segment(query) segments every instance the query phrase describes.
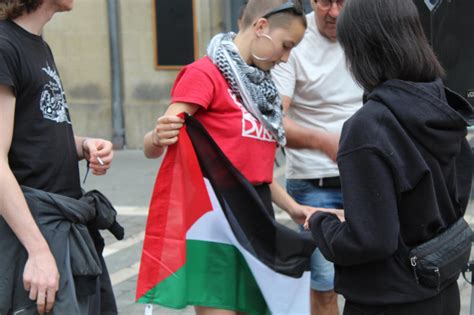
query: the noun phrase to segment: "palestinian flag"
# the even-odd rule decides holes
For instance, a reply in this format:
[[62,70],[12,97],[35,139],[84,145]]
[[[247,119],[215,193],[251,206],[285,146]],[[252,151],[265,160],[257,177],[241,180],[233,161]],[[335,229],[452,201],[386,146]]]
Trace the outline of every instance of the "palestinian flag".
[[190,304],[224,309],[232,309],[255,315],[274,314],[309,314],[309,258],[314,249],[314,243],[275,221],[266,209],[260,196],[252,185],[237,171],[196,119],[188,115],[177,144],[169,147],[158,175],[151,201],[137,287],[137,300],[141,303],[159,304],[167,307],[181,309]]

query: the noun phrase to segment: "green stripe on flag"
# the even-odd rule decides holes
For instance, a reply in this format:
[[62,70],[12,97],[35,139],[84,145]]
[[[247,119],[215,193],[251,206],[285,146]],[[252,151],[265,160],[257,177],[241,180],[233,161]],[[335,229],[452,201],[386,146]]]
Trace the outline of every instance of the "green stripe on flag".
[[205,241],[187,240],[186,245],[186,264],[175,273],[169,276],[138,300],[139,303],[151,303],[177,309],[181,309],[189,305],[196,305],[241,311],[250,314],[268,314],[268,308],[255,280],[242,254],[233,245]]

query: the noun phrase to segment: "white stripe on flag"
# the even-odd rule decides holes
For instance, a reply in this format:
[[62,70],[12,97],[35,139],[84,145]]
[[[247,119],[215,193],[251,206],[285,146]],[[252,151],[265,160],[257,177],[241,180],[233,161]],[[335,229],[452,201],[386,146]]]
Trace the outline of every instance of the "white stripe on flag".
[[208,212],[195,223],[187,233],[187,239],[215,242],[234,245],[242,253],[254,276],[258,284],[268,306],[273,315],[305,315],[310,313],[310,303],[309,299],[310,283],[310,272],[305,272],[303,276],[299,279],[280,274],[270,269],[242,247],[235,237],[225,216],[222,210],[210,183],[205,179],[206,186],[213,206],[213,211]]

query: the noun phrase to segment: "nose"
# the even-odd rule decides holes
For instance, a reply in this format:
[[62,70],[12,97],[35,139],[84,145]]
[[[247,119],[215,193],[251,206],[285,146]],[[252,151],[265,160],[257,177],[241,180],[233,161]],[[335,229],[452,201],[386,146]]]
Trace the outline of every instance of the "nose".
[[341,8],[339,6],[337,3],[337,1],[332,1],[330,9],[328,13],[332,18],[337,18],[340,13]]

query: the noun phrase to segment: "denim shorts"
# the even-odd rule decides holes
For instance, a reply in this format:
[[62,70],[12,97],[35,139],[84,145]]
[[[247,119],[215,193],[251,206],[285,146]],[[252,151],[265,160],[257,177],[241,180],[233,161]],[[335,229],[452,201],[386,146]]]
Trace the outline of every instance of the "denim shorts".
[[[299,179],[288,179],[286,183],[286,187],[289,194],[291,196],[300,204],[316,207],[332,208],[343,209],[341,188],[322,188],[317,186],[315,180]],[[334,290],[334,268],[333,264],[324,258],[319,249],[316,249],[312,255],[311,260],[311,289],[322,292]],[[299,229],[304,229],[301,225]]]

